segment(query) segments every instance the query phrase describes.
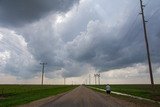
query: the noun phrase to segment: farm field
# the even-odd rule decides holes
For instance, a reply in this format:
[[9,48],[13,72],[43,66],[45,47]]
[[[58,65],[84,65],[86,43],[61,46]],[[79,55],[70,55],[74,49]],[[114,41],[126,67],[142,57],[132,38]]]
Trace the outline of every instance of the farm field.
[[9,106],[8,107],[12,106],[19,105],[31,102],[32,101],[47,97],[54,95],[56,95],[61,93],[66,92],[73,89],[77,87],[78,86],[72,85],[42,85],[44,86],[40,85],[0,85],[0,107],[6,106],[5,107]]
[[[111,90],[113,91],[127,94],[141,97],[151,99],[156,101],[160,101],[160,85],[155,85],[153,88],[149,85],[109,85],[111,86]],[[105,89],[105,86],[107,85],[88,85],[90,86],[99,88],[104,89]]]

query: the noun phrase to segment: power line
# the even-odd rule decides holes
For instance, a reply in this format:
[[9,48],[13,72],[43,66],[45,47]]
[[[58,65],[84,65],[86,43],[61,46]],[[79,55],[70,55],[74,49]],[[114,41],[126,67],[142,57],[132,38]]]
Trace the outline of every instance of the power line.
[[[20,47],[20,45],[16,43],[16,45],[14,41],[11,41],[11,40],[4,37],[4,39],[3,37],[0,41],[3,46],[8,49],[12,51],[12,49],[15,53],[15,54],[19,55],[23,55],[23,57],[26,57],[24,58],[29,59],[30,57],[26,54],[28,51],[24,49],[22,48],[24,47]],[[27,48],[26,47],[26,49],[27,49]]]
[[[100,74],[94,74],[95,80],[95,85],[98,84],[100,85]],[[98,77],[98,81],[97,83],[97,79]]]
[[134,20],[131,24],[131,25],[128,30],[122,38],[123,38],[123,40],[120,42],[119,42],[118,46],[122,46],[124,42],[124,37],[126,39],[128,39],[126,38],[130,36],[128,36],[129,34],[130,33],[131,34],[135,29],[136,28],[135,25],[136,25],[139,14],[138,13]]
[[2,44],[4,46],[11,50],[15,49],[13,50],[17,52],[19,53],[22,53],[22,50],[21,49],[17,47],[12,45],[8,45],[8,43],[4,41],[0,41]]
[[156,12],[157,14],[160,10],[160,7],[154,12],[153,13],[148,19],[149,22],[151,18],[155,15],[156,15]]
[[97,74],[98,79],[98,83],[100,86],[100,74]]
[[42,66],[42,79],[41,83],[43,86],[43,82],[44,72],[44,66],[48,64],[46,63],[42,62],[44,63],[40,63]]
[[[23,55],[23,57],[26,57],[28,59],[29,56],[24,53],[24,50],[23,50],[15,45],[13,47],[12,43],[13,45],[13,42],[11,42],[7,40],[8,41],[1,41],[3,40],[0,41],[3,46],[12,51],[12,49],[15,53],[15,54],[19,55]],[[9,45],[10,42],[11,45]]]
[[96,74],[94,74],[95,80],[95,86],[97,83],[96,80],[97,82],[96,75]]
[[[139,14],[137,14],[138,9],[137,7],[138,3],[139,2],[137,2],[134,7],[133,7],[131,11],[133,11],[132,15],[135,16],[136,16],[135,19],[129,28],[127,32],[128,33],[123,34],[125,35],[124,37],[129,35],[127,35],[129,32],[129,31],[132,27],[135,22],[136,21]],[[129,16],[127,16],[126,20],[130,20],[131,17]],[[119,29],[117,34],[119,34],[121,31],[121,29]],[[136,10],[137,8],[137,11],[134,10]],[[127,7],[126,9],[128,9]],[[132,18],[133,20],[133,17]],[[118,45],[119,45],[119,44],[118,43]]]
[[146,4],[145,3],[145,7],[149,5],[151,2],[152,1],[154,0],[148,0]]
[[[136,15],[133,16],[135,16],[134,20],[130,23],[130,26],[129,26],[127,31],[126,31],[124,35],[121,39],[122,39],[118,44],[117,46],[124,46],[122,45],[126,42],[124,42],[126,39],[127,41],[130,36],[128,35],[132,34],[133,30],[134,32],[136,28],[136,26],[139,20],[138,19],[139,13],[138,15],[136,11]],[[135,10],[137,8],[138,2],[137,2],[134,8]],[[132,18],[133,20],[133,17]],[[137,20],[138,20],[138,21],[137,22]]]
[[133,31],[133,26],[135,25],[138,18],[139,14],[138,14],[135,19],[131,25],[129,29],[125,35],[124,37],[128,35],[128,33],[130,33],[131,28]]

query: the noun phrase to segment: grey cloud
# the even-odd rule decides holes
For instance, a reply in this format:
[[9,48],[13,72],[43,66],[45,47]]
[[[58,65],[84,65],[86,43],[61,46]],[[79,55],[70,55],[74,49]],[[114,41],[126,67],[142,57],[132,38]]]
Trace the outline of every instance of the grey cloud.
[[8,59],[5,58],[3,62],[5,63],[5,66],[4,66],[0,68],[2,72],[13,75],[20,78],[31,78],[35,76],[36,74],[34,70],[35,70],[37,66],[37,62],[36,61],[33,57],[31,53],[29,52],[26,44],[24,40],[24,38],[19,35],[18,35],[14,32],[7,29],[0,29],[0,34],[1,32],[3,36],[1,42],[0,40],[1,48],[0,46],[2,53],[4,51],[8,53]]
[[86,64],[73,61],[69,61],[71,62],[67,62],[65,65],[63,73],[62,71],[62,76],[65,77],[75,77],[80,76],[84,74],[87,74],[88,70],[88,68]]
[[[78,62],[88,63],[90,64],[98,70],[101,71],[106,71],[131,66],[137,63],[147,63],[146,49],[145,45],[144,38],[143,30],[141,21],[141,17],[140,14],[135,22],[134,26],[131,26],[134,21],[133,19],[138,15],[138,11],[137,10],[137,15],[132,14],[131,12],[129,18],[125,17],[123,20],[123,26],[117,26],[115,27],[111,25],[111,27],[107,26],[109,24],[99,21],[92,21],[93,24],[88,24],[87,30],[80,35],[73,41],[68,44],[68,47],[69,57],[77,61]],[[157,38],[157,34],[159,31],[158,29],[160,28],[157,22],[160,18],[156,17],[148,23],[152,23],[151,25],[148,30],[149,35],[148,36],[150,45],[151,55],[152,61],[154,64],[159,63],[160,59],[159,55],[160,51],[156,48],[160,45]],[[150,17],[147,14],[146,17]],[[148,11],[147,13],[151,12],[152,11]],[[71,52],[76,52],[74,53],[69,53]],[[154,28],[153,26],[154,23]]]
[[[123,11],[125,11],[126,15],[128,12],[131,12],[126,9],[128,7],[125,5],[130,5],[128,6],[132,9],[134,5],[130,2],[124,1],[126,0],[121,1],[117,1],[115,0],[111,2],[105,1],[106,0],[100,1],[95,1],[93,2],[89,0],[81,3],[80,1],[80,5],[75,9],[70,12],[70,14],[73,16],[65,19],[68,21],[64,21],[66,22],[60,24],[58,27],[61,29],[60,32],[59,32],[62,37],[62,40],[66,42],[73,41],[74,38],[82,32],[86,30],[88,22],[92,20],[100,20],[104,22],[108,22],[109,25],[112,24],[110,25],[114,24],[123,19],[123,17],[121,12],[116,12],[120,10]],[[115,4],[114,4],[116,8],[114,9],[112,9],[112,6],[114,2],[119,2]],[[117,18],[118,16],[122,17],[120,20],[119,18],[117,22],[113,22],[113,20],[117,20]],[[122,5],[121,7],[117,6],[121,4]],[[128,17],[127,15],[125,16]],[[78,21],[79,23],[76,22]],[[110,18],[111,17],[113,18]]]
[[[46,17],[38,21],[16,29],[16,32],[24,37],[27,44],[27,47],[30,54],[35,58],[37,65],[32,65],[41,68],[40,62],[47,62],[48,64],[45,69],[48,73],[48,77],[52,78],[49,74],[51,73],[61,75],[65,77],[80,76],[84,74],[88,71],[88,65],[94,68],[98,71],[104,71],[121,68],[132,66],[138,63],[147,63],[146,51],[145,47],[144,38],[141,20],[141,16],[138,16],[135,25],[131,26],[139,12],[139,2],[135,1],[120,1],[115,5],[118,6],[121,2],[123,5],[114,9],[111,7],[116,3],[112,1],[109,2],[105,0],[103,1],[94,1],[96,2],[88,1],[87,5],[80,8],[71,10],[69,16],[64,18],[65,21],[59,24],[55,25],[54,20],[57,14],[55,14],[54,18],[51,16]],[[160,63],[160,58],[159,56],[160,50],[157,48],[160,47],[159,41],[160,41],[159,35],[159,31],[160,25],[157,23],[160,21],[159,17],[157,17],[160,13],[157,13],[147,24],[149,40],[151,50],[152,60],[154,64]],[[32,71],[33,67],[30,68],[31,65],[27,65],[25,70],[21,74],[27,75],[34,74],[38,73],[40,71]],[[20,72],[14,70],[17,66],[13,64],[14,59],[10,60],[10,64],[8,64],[10,72]],[[148,14],[152,11],[149,9],[157,6],[153,5],[146,11],[146,17],[148,17],[152,14]],[[21,64],[18,62],[20,68]],[[157,0],[157,5],[159,2]],[[56,29],[54,28],[56,25]],[[23,70],[19,69],[17,70]]]
[[44,17],[50,13],[51,12],[65,12],[69,10],[74,4],[75,3],[80,1],[77,0],[0,0],[0,23],[4,26],[21,26],[27,24],[25,23],[30,23],[34,21],[36,21],[43,17]]
[[[55,70],[60,69],[64,66],[63,61],[63,56],[62,57],[61,52],[63,47],[63,41],[56,35],[51,23],[48,21],[42,20],[42,21],[33,25],[30,25],[30,27],[26,27],[20,31],[24,36],[25,39],[28,44],[29,51],[30,51],[37,61],[42,62],[47,62],[47,67],[51,68],[53,68],[48,70]],[[63,55],[63,51],[62,53]]]
[[[130,26],[140,11],[137,8],[133,14],[130,10],[127,15],[123,14],[123,15],[119,14],[119,17],[124,18],[120,20],[119,24],[113,20],[110,22],[105,20],[103,17],[108,17],[106,15],[99,17],[97,12],[97,17],[90,17],[89,19],[94,21],[89,21],[86,16],[86,21],[87,28],[83,33],[80,25],[76,22],[64,23],[66,27],[63,29],[68,29],[67,32],[71,32],[66,35],[62,36],[61,34],[66,34],[66,31],[60,30],[62,31],[57,33],[60,35],[56,35],[57,31],[53,28],[50,22],[43,23],[33,27],[29,27],[28,30],[24,30],[23,34],[26,39],[29,46],[32,49],[31,52],[37,60],[42,61],[48,61],[52,67],[48,69],[54,70],[56,68],[65,70],[61,75],[66,77],[83,75],[87,70],[86,64],[89,64],[99,71],[103,71],[131,66],[137,63],[147,63],[146,54],[143,31],[142,27],[141,18],[139,15],[134,26]],[[158,53],[160,53],[156,49],[159,44],[158,40],[155,35],[158,30],[153,33],[152,40],[156,41],[151,43],[151,48],[155,54],[152,56],[154,63],[158,63],[159,59]],[[70,37],[73,39],[66,40],[66,37],[71,36],[68,34],[77,34],[78,30],[80,32],[79,35],[74,35],[74,37]],[[74,20],[82,21],[86,22],[80,15]],[[74,24],[75,27],[70,29],[70,23]],[[125,7],[118,11],[124,11],[126,7]],[[132,27],[127,35],[126,34],[130,27]],[[151,22],[154,24],[158,27],[157,23]],[[92,16],[93,13],[87,12]],[[114,15],[117,13],[113,13],[113,16],[116,19]],[[31,38],[27,37],[32,34]],[[32,33],[28,33],[29,30]],[[130,6],[132,3],[130,1]],[[63,23],[60,25],[63,26]],[[151,29],[149,32],[153,30]],[[112,24],[113,21],[113,26]]]

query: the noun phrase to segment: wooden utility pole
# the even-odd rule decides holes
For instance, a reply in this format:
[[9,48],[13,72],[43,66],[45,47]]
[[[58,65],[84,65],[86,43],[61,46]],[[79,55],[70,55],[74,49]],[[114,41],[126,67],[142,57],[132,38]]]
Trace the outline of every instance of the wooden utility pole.
[[147,51],[147,55],[149,68],[150,75],[151,85],[154,85],[154,83],[152,71],[152,67],[150,55],[149,47],[147,35],[146,24],[147,21],[145,21],[144,11],[143,7],[144,9],[145,5],[143,5],[143,1],[141,0],[140,0],[141,12],[140,14],[142,15],[143,25],[144,30],[145,42]]
[[89,86],[91,83],[91,78],[89,73]]
[[40,63],[42,66],[42,78],[41,85],[43,85],[43,81],[44,73],[44,65],[48,64],[46,63]]
[[100,86],[100,74],[97,74],[98,79],[98,83]]
[[94,74],[95,80],[95,86],[96,84],[96,76],[97,78],[96,74]]

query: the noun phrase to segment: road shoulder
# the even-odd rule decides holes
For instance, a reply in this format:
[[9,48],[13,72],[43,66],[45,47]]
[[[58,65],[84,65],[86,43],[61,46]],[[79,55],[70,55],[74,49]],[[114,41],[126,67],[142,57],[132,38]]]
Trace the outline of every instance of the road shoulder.
[[113,94],[107,95],[106,92],[94,89],[90,88],[91,89],[95,91],[100,94],[100,95],[104,97],[105,94],[106,97],[111,96],[109,97],[115,100],[116,101],[125,103],[124,104],[124,106],[129,104],[129,106],[132,106],[130,104],[133,104],[133,107],[138,107],[136,106],[141,107],[160,107],[160,104],[147,101],[143,100],[141,100],[129,97],[120,95]]

